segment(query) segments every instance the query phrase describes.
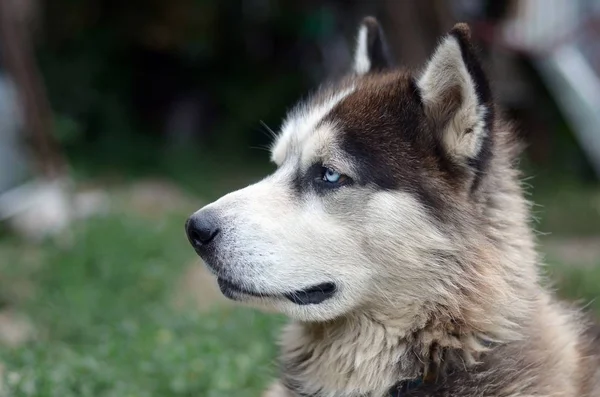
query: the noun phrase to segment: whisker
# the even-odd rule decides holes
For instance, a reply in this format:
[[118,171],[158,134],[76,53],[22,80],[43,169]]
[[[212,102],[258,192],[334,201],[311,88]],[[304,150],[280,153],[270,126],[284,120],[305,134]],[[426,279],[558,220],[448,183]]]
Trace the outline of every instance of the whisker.
[[273,139],[274,139],[278,136],[277,135],[274,130],[269,127],[263,120],[259,120],[260,123],[268,133],[270,138]]

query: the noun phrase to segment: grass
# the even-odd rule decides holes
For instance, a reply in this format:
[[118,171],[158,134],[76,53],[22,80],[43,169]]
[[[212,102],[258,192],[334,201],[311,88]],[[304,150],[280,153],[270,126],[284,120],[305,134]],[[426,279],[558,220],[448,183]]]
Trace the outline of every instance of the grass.
[[[183,234],[183,217],[173,216],[159,223],[120,214],[115,214],[107,218],[94,220],[78,227],[76,243],[70,248],[60,248],[50,243],[42,247],[33,259],[23,259],[22,254],[27,248],[12,242],[3,247],[2,281],[0,287],[5,293],[5,304],[16,305],[35,321],[35,339],[19,348],[0,348],[0,360],[6,367],[9,396],[99,397],[104,396],[211,396],[255,396],[273,374],[274,341],[281,318],[241,309],[222,309],[203,314],[191,308],[176,308],[169,302],[178,280],[191,256]],[[32,282],[36,285],[34,295],[23,302],[10,301],[19,291],[12,291],[19,280]]]
[[[36,247],[6,237],[0,241],[0,306],[23,313],[33,322],[35,333],[25,344],[12,348],[0,345],[0,362],[4,367],[5,378],[0,397],[93,397],[200,396],[204,397],[257,396],[275,374],[276,335],[284,319],[243,308],[220,307],[204,313],[192,306],[179,307],[171,304],[179,279],[194,256],[183,234],[183,225],[187,212],[177,211],[159,217],[160,221],[117,211],[108,216],[77,225],[72,245],[62,246],[50,241]],[[600,304],[594,300],[600,292],[600,266],[586,269],[551,262],[550,273],[558,282],[560,295],[581,300],[600,314]],[[232,187],[228,185],[212,186],[207,196],[211,198]],[[560,206],[549,199],[545,212],[550,213]],[[588,232],[592,225],[580,228]]]
[[544,233],[551,233],[557,236],[581,236],[600,235],[600,186],[581,183],[563,177],[555,179],[551,183],[547,181],[531,181],[537,184],[528,192],[532,193],[530,198],[536,204],[532,210],[534,217],[538,218],[539,222],[536,226],[537,230]]

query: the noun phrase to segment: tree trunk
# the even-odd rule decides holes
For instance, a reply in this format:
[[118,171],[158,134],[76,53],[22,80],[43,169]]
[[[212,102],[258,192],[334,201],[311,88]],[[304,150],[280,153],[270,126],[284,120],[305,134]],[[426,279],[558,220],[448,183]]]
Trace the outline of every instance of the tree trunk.
[[0,53],[8,74],[17,87],[21,108],[24,112],[24,121],[26,132],[26,141],[31,145],[38,170],[46,178],[56,178],[62,176],[66,170],[66,162],[52,134],[53,122],[51,108],[47,98],[41,74],[37,67],[33,47],[31,29],[32,12],[35,0],[28,2],[24,0],[0,0]]

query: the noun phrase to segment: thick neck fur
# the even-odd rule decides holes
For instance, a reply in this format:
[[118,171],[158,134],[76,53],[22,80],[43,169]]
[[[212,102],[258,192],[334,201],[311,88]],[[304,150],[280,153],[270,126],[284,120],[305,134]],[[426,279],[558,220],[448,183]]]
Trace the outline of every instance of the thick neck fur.
[[491,342],[497,345],[520,340],[527,331],[531,314],[547,301],[546,294],[539,285],[534,239],[528,224],[528,204],[523,198],[517,172],[511,165],[515,151],[509,144],[509,132],[497,128],[497,153],[490,165],[490,170],[473,197],[476,204],[464,209],[469,222],[462,222],[455,242],[458,254],[430,257],[444,267],[454,267],[458,275],[447,283],[438,285],[440,301],[408,305],[388,295],[384,302],[369,304],[342,318],[322,323],[293,323],[284,330],[281,361],[284,386],[297,396],[328,397],[385,396],[390,388],[399,382],[433,374],[441,377],[452,366],[467,368],[476,364]]

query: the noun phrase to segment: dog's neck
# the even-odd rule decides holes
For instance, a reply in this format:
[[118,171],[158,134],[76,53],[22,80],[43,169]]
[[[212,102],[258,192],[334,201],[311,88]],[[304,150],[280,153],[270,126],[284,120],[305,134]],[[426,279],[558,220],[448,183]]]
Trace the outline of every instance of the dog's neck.
[[[506,285],[495,288],[486,285],[467,299],[458,299],[466,304],[456,308],[433,309],[425,305],[417,307],[394,305],[394,310],[364,310],[327,322],[310,323],[294,322],[286,327],[282,339],[281,366],[283,383],[293,397],[388,397],[392,389],[398,385],[422,379],[442,381],[446,373],[475,366],[489,349],[490,345],[500,345],[521,339],[529,327],[528,317],[543,304],[543,291],[534,287],[527,293],[514,283],[512,287],[518,289],[510,299],[498,295]],[[503,280],[491,276],[489,280]]]
[[[299,396],[324,397],[338,397],[362,394],[383,396],[394,384],[403,379],[412,379],[420,376],[422,365],[417,356],[411,352],[409,344],[405,342],[406,334],[398,329],[387,327],[375,320],[364,316],[344,318],[326,323],[293,323],[286,328],[283,335],[282,368],[283,381],[286,387]],[[364,389],[367,384],[369,389]]]
[[[523,246],[490,246],[487,241],[464,251],[469,252],[464,268],[482,271],[477,284],[470,285],[467,275],[462,281],[463,290],[454,291],[452,295],[460,304],[424,305],[412,307],[404,302],[383,302],[381,307],[365,309],[329,322],[313,323],[294,322],[286,328],[283,335],[281,361],[283,382],[293,396],[328,397],[354,397],[358,396],[379,397],[389,396],[392,388],[396,385],[433,375],[440,380],[450,370],[468,368],[476,364],[492,343],[498,345],[521,339],[528,326],[528,320],[543,301],[544,292],[537,285],[534,271],[513,270],[520,264],[515,258],[528,258],[524,253],[530,252],[529,242]],[[534,266],[523,261],[523,265]]]
[[281,359],[283,384],[296,396],[325,397],[347,397],[360,395],[376,397],[389,396],[390,390],[399,385],[412,383],[416,380],[436,381],[437,377],[443,377],[448,365],[458,362],[463,366],[474,362],[477,352],[486,349],[474,335],[449,335],[452,331],[444,328],[441,324],[423,323],[424,319],[415,318],[413,324],[422,323],[418,329],[408,329],[406,321],[363,314],[350,316],[326,323],[292,323],[285,330],[283,336],[283,349]]

